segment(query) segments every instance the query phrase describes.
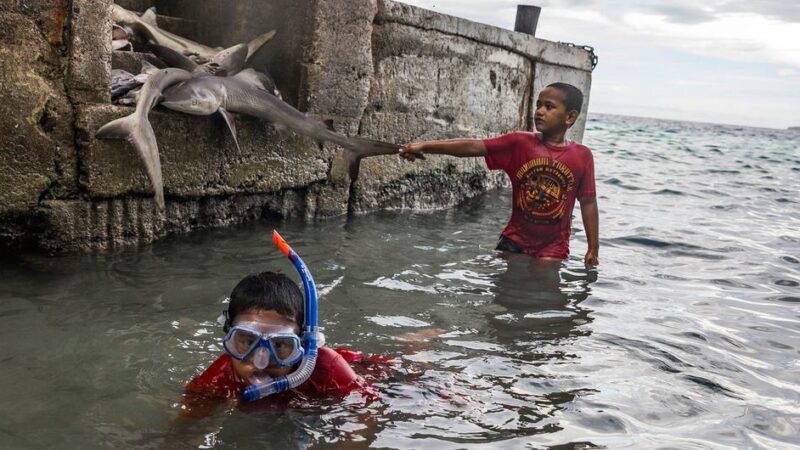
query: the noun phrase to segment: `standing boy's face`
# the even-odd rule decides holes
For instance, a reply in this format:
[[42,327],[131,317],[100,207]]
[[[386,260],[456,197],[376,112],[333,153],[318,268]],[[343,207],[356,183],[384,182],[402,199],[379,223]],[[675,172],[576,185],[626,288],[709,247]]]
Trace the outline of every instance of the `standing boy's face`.
[[[241,323],[256,323],[261,324],[266,327],[289,327],[297,332],[297,325],[293,320],[282,315],[274,310],[267,310],[253,309],[244,311],[236,315],[233,324],[235,326]],[[254,365],[252,356],[245,361],[241,361],[231,358],[232,363],[236,371],[245,385],[251,385],[250,379],[252,375],[275,377],[289,375],[294,369],[294,367],[284,367],[274,366],[274,362],[271,361],[269,366],[263,369],[259,369]]]
[[564,131],[572,125],[577,117],[577,112],[568,112],[566,109],[566,94],[562,91],[553,87],[549,87],[542,90],[538,97],[534,117],[534,122],[536,130],[546,135]]

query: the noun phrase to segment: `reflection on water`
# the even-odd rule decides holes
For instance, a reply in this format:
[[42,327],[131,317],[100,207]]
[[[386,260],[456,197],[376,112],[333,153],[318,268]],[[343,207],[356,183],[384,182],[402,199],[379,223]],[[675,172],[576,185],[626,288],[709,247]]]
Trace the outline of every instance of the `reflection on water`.
[[[538,265],[519,255],[500,257],[492,249],[510,210],[509,192],[492,192],[451,210],[421,213],[389,212],[313,225],[261,223],[167,240],[151,247],[110,254],[56,258],[12,254],[0,262],[0,362],[0,448],[304,448],[339,444],[361,436],[374,447],[405,448],[795,448],[800,430],[800,217],[796,178],[800,165],[796,141],[777,131],[604,117],[589,120],[586,142],[595,149],[601,217],[601,266],[588,271],[581,263],[586,244],[577,219],[572,258],[560,265]],[[310,266],[321,290],[320,318],[329,343],[396,358],[392,370],[368,372],[384,399],[366,406],[358,397],[339,402],[315,400],[289,409],[252,413],[223,409],[207,419],[187,426],[174,425],[175,406],[186,381],[218,357],[222,332],[215,322],[233,285],[246,274],[269,269],[296,275],[269,239],[276,225]],[[408,342],[399,338],[410,334],[438,338]]]

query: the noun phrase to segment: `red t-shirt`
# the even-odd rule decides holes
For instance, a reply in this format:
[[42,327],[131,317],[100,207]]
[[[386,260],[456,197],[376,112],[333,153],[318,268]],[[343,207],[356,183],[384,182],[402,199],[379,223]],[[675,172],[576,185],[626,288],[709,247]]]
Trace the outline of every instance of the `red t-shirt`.
[[[370,400],[381,397],[365,379],[355,373],[348,362],[364,359],[360,353],[345,349],[332,349],[328,347],[323,347],[318,350],[318,357],[313,371],[309,379],[299,386],[288,391],[272,395],[253,403],[268,401],[272,403],[285,404],[297,397],[321,397],[332,396],[343,397],[352,392],[358,392]],[[223,399],[238,399],[245,385],[241,380],[233,365],[231,356],[225,353],[218,358],[202,373],[191,380],[186,386],[183,404],[184,415],[196,417],[204,416]]]
[[593,157],[589,148],[575,142],[563,147],[552,146],[542,141],[539,134],[528,132],[514,132],[483,140],[488,153],[485,159],[489,170],[502,169],[509,175],[513,188],[513,205],[511,219],[502,234],[514,242],[527,254],[538,257],[568,258],[572,213],[576,198],[596,197]]

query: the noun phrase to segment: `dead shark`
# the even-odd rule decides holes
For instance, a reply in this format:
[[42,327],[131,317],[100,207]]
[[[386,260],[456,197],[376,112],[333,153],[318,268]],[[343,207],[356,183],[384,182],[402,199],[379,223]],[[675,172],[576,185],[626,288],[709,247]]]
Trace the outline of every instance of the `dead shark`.
[[246,44],[238,44],[223,50],[219,52],[207,62],[202,64],[198,64],[186,56],[170,48],[157,44],[150,43],[147,47],[155,55],[169,66],[183,69],[197,74],[204,73],[217,76],[229,76],[234,75],[242,70],[245,66],[248,52]]
[[192,74],[184,70],[173,68],[169,68],[156,71],[150,75],[138,95],[136,109],[133,113],[127,116],[110,122],[99,129],[95,137],[107,139],[125,139],[133,144],[145,166],[146,171],[155,191],[155,200],[160,210],[164,210],[165,205],[164,200],[163,183],[159,152],[156,138],[148,117],[150,112],[160,100],[164,89],[176,83],[191,79]]
[[[194,77],[210,76],[214,74],[234,73],[240,72],[243,80],[258,88],[268,89],[271,85],[267,84],[272,79],[255,73],[251,68],[241,72],[245,63],[247,48],[243,43],[218,52],[208,63],[198,65],[185,56],[169,48],[157,45],[152,46],[161,51],[158,56],[166,57],[167,63],[180,64],[182,68],[173,68],[169,71],[160,70],[146,61],[142,62],[141,73],[129,80],[125,79],[124,84],[145,84],[138,91],[130,90],[127,94],[130,98],[116,98],[121,105],[135,102],[137,106],[135,112],[128,116],[111,122],[100,128],[96,134],[98,138],[125,139],[133,144],[143,162],[154,189],[157,203],[160,209],[164,210],[163,184],[159,153],[156,139],[148,118],[149,113],[161,99],[163,90],[175,83]],[[219,110],[230,130],[238,147],[238,140],[233,118],[223,110]],[[117,88],[122,91],[123,74],[118,73]],[[115,85],[112,79],[112,95]]]
[[[279,96],[271,78],[263,74],[259,74],[252,69],[243,70],[246,60],[247,48],[246,44],[239,44],[224,50],[215,55],[209,62],[199,65],[194,62],[189,58],[170,48],[155,44],[149,44],[148,48],[168,65],[191,72],[195,77],[207,75],[216,76],[225,76],[237,74],[241,74],[241,79],[259,88],[269,90]],[[232,135],[237,149],[240,149],[233,116],[223,109],[219,111]]]
[[[117,25],[128,27],[144,36],[146,40],[172,49],[184,55],[193,58],[194,62],[203,63],[207,62],[224,49],[207,46],[163,30],[157,25],[155,9],[151,8],[141,16],[115,4],[112,7],[112,19]],[[250,57],[276,34],[273,30],[256,37],[247,44],[247,61]]]
[[170,48],[150,43],[147,48],[169,66],[179,68],[198,74],[202,72],[210,75],[223,76],[229,76],[238,75],[240,79],[247,81],[259,88],[265,89],[277,97],[282,98],[274,80],[268,73],[257,71],[251,68],[243,69],[246,62],[243,53],[244,43],[224,50],[218,54],[207,63],[199,65],[189,58]]
[[237,75],[232,77],[199,76],[179,83],[164,91],[164,99],[161,104],[170,109],[194,115],[209,115],[219,112],[229,121],[228,113],[239,113],[263,119],[318,141],[330,141],[348,150],[346,154],[348,168],[352,181],[357,178],[360,159],[365,157],[398,153],[401,146],[354,136],[349,137],[332,131],[322,122],[312,119],[262,88],[254,85],[252,79]]

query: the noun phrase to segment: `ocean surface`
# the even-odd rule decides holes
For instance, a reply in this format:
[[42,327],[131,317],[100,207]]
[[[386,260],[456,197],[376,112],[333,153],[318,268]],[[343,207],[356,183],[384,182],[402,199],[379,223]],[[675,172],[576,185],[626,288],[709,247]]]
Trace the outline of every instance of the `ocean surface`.
[[[510,214],[510,190],[493,191],[449,210],[385,212],[316,224],[262,222],[168,239],[148,247],[104,254],[50,258],[28,255],[6,255],[0,262],[0,449],[66,448],[97,449],[150,448],[338,448],[353,444],[402,449],[616,448],[647,449],[800,448],[800,132],[598,115],[591,115],[583,142],[594,150],[601,219],[600,266],[587,270],[581,261],[587,245],[577,210],[571,257],[559,267],[543,267],[522,256],[502,257],[492,249]],[[314,400],[252,413],[225,406],[206,419],[187,424],[174,421],[184,384],[220,355],[222,330],[215,322],[233,285],[247,273],[278,269],[297,279],[293,269],[270,241],[272,229],[277,227],[310,266],[321,290],[320,317],[328,343],[394,359],[387,367],[358,367],[382,394],[381,400],[366,404],[358,394],[339,401]]]

